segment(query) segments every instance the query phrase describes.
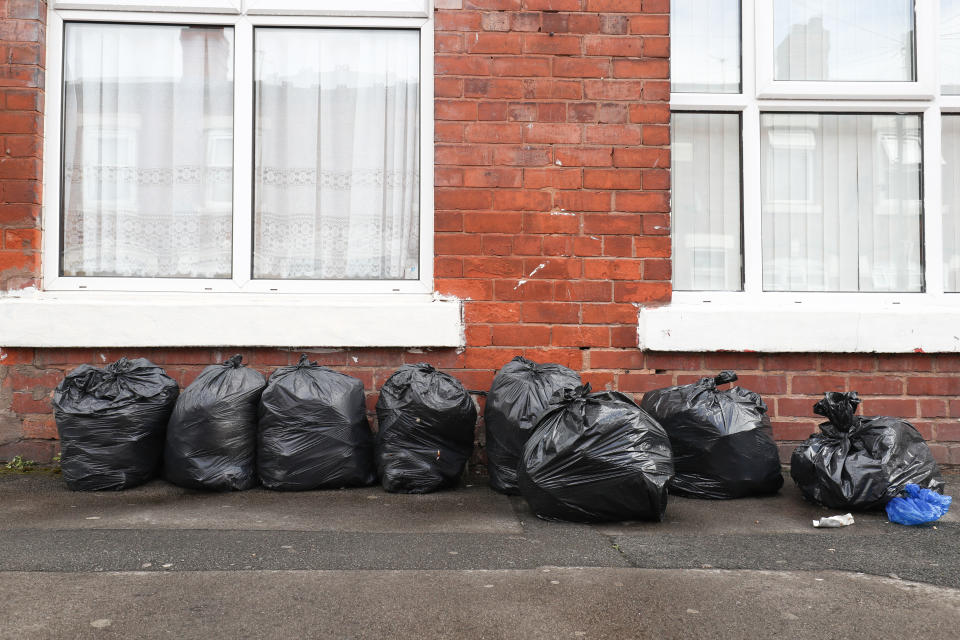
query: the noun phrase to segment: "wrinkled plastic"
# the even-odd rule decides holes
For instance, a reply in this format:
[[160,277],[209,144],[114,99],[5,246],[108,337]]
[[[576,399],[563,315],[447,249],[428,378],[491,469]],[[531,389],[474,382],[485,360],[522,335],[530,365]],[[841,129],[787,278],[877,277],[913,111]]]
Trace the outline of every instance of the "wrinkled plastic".
[[519,494],[517,472],[523,447],[554,393],[565,388],[574,388],[581,385],[580,376],[572,370],[559,364],[540,364],[518,356],[501,368],[494,379],[486,400],[484,416],[489,479],[490,485],[494,490],[511,495]]
[[377,441],[377,466],[383,488],[389,492],[406,493],[426,493],[454,486],[458,483],[466,464],[472,453],[477,414],[473,400],[457,379],[425,363],[404,365],[388,379],[381,390],[376,407],[379,426]]
[[668,436],[661,426],[629,397],[621,393],[609,391],[590,393],[590,384],[559,392],[551,406],[542,416],[524,448],[519,474],[520,490],[533,512],[541,518],[584,522],[634,520],[663,520],[667,502],[667,485],[674,472]]
[[828,392],[814,407],[814,413],[827,417],[829,421],[820,425],[821,433],[813,435],[794,450],[791,459],[791,475],[806,499],[834,508],[848,510],[866,510],[882,508],[910,483],[942,493],[944,485],[939,468],[922,436],[909,422],[891,417],[862,417],[853,415],[861,401],[856,392]]
[[52,403],[61,443],[61,470],[68,487],[73,490],[121,490],[144,483],[156,475],[161,464],[166,426],[179,392],[178,383],[164,373],[163,369],[142,358],[131,360],[123,358],[102,369],[84,364],[68,374],[55,390]]
[[641,406],[662,425],[669,437],[674,456],[675,475],[669,485],[669,492],[687,497],[713,499],[728,499],[777,493],[784,483],[777,446],[773,438],[766,405],[757,393],[738,387],[722,391],[716,387],[738,380],[735,372],[725,371],[713,378],[703,378],[694,383],[651,391],[644,395]]
[[952,497],[940,494],[912,483],[904,485],[903,495],[892,498],[885,507],[888,518],[891,522],[906,525],[919,525],[937,521],[947,513],[952,502]]
[[244,490],[257,485],[256,450],[259,400],[267,381],[262,374],[242,365],[241,355],[235,355],[224,363],[207,367],[179,396],[167,427],[164,461],[164,475],[169,482],[189,488],[219,491]]
[[297,365],[278,368],[273,372],[261,397],[259,416],[257,468],[261,481],[266,488],[277,490],[303,490],[365,486],[377,482],[373,462],[373,437],[367,418],[363,383],[359,379],[319,366],[303,355]]

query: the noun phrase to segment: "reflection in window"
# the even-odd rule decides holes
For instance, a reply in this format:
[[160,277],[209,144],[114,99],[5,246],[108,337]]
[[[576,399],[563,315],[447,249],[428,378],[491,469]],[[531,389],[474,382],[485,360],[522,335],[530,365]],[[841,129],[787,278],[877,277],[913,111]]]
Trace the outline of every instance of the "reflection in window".
[[921,238],[921,144],[919,115],[851,114],[805,114],[761,113],[761,147],[763,284],[765,290],[814,291],[890,291],[901,292],[922,291]]
[[740,39],[740,4],[738,0],[672,0],[670,17],[671,51],[671,87],[673,92],[739,93],[741,80]]
[[774,0],[774,80],[802,81],[915,81],[915,41],[913,0]]
[[[212,122],[222,123],[221,155],[232,156],[233,100],[233,32],[230,28],[69,23],[65,27],[62,195],[62,274],[69,276],[189,277],[227,278],[231,276],[232,196],[232,165],[210,157],[206,143]],[[211,193],[217,193],[218,204],[211,204]]]
[[941,89],[942,93],[952,95],[960,94],[960,0],[940,0],[939,32]]
[[941,128],[943,164],[942,175],[942,192],[944,281],[945,291],[952,292],[960,292],[960,115],[943,115]]
[[672,176],[672,228],[674,267],[674,287],[678,290],[740,290],[742,285],[741,248],[740,155],[740,120],[738,114],[720,113],[691,113],[672,114],[671,166]]

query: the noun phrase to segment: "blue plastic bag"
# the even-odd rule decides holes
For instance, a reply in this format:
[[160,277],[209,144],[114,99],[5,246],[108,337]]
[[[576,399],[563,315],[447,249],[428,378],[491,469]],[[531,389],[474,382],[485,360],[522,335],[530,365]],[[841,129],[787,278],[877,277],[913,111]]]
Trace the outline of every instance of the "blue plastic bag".
[[886,511],[890,521],[905,525],[918,525],[936,521],[946,514],[952,501],[952,497],[942,495],[928,489],[921,488],[917,484],[907,483],[904,488],[903,493],[907,493],[906,497],[895,497],[886,504]]

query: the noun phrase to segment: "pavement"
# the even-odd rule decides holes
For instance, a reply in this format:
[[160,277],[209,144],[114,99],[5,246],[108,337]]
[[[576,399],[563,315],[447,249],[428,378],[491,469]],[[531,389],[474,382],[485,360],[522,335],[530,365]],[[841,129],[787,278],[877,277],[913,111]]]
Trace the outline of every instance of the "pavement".
[[[905,527],[887,522],[884,512],[855,514],[856,524],[838,530],[813,529],[810,520],[837,512],[805,502],[789,478],[778,496],[727,501],[705,501],[670,497],[664,522],[584,525],[543,521],[532,515],[522,498],[497,495],[476,477],[454,490],[424,495],[391,495],[378,488],[287,493],[259,490],[215,495],[182,489],[159,480],[121,493],[78,493],[67,490],[61,478],[50,473],[0,474],[0,638],[742,638],[807,637],[812,638],[957,637],[960,618],[960,516],[953,512],[931,527]],[[948,476],[948,494],[960,477]]]

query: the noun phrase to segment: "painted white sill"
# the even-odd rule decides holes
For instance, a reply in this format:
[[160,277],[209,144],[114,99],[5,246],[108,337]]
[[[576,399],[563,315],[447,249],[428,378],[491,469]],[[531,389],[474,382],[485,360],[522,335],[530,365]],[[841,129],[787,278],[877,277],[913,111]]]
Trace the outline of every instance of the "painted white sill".
[[960,307],[946,304],[882,304],[837,306],[823,303],[797,304],[774,303],[763,305],[751,304],[679,302],[656,308],[642,308],[638,315],[638,344],[641,349],[656,351],[730,351],[777,352],[872,353],[960,352]]
[[222,346],[311,347],[459,347],[464,344],[461,302],[425,296],[338,296],[316,295],[209,293],[187,294],[60,292],[16,292],[0,297],[0,345],[11,347],[162,347]]

